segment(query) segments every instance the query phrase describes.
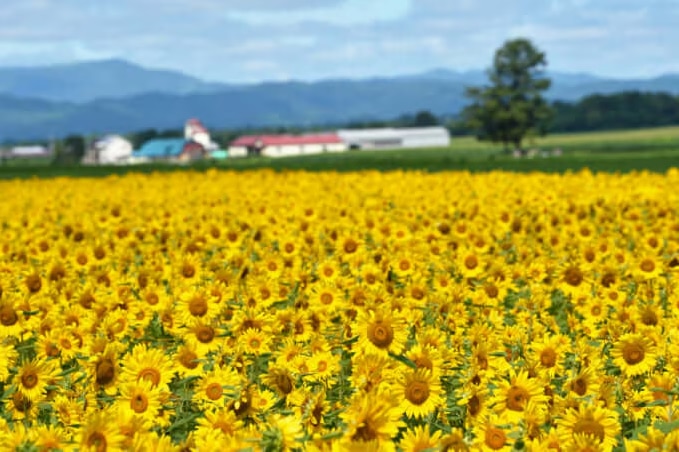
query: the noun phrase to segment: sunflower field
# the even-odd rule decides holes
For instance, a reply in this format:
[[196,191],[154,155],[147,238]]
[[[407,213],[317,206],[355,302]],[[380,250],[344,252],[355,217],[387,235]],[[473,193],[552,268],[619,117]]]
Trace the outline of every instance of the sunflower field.
[[102,178],[0,181],[0,450],[163,451],[215,450],[290,451],[544,451],[679,450],[679,169],[664,173],[596,174],[586,171],[562,174],[378,172],[326,173],[255,171],[241,173],[220,171],[114,176]]

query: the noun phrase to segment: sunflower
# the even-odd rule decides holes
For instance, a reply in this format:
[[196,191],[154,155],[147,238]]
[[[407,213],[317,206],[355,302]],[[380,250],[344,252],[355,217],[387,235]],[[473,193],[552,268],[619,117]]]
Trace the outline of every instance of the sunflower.
[[436,409],[442,406],[443,402],[441,395],[442,391],[439,380],[432,377],[432,373],[424,369],[408,370],[400,376],[397,384],[392,389],[394,396],[401,400],[400,407],[405,414],[410,417],[421,418],[431,413]]
[[523,370],[518,373],[511,372],[508,381],[504,380],[500,380],[492,402],[494,410],[505,420],[509,422],[518,422],[523,419],[525,411],[529,402],[536,404],[542,404],[547,402],[547,396],[545,395],[543,386],[539,380],[535,378],[529,378],[528,373]]
[[297,383],[296,379],[287,366],[281,365],[276,365],[272,366],[269,366],[268,372],[261,377],[263,383],[278,393],[281,397],[285,397],[291,393],[295,388]]
[[368,353],[352,356],[352,372],[349,378],[353,387],[362,392],[375,392],[385,383],[396,377],[396,361],[384,354]]
[[317,265],[315,272],[319,280],[326,282],[333,283],[341,276],[341,270],[339,262],[336,260],[331,258],[327,258]]
[[66,449],[70,439],[70,436],[64,428],[53,425],[38,425],[33,427],[32,436],[35,438],[34,443],[38,450],[47,452],[50,451],[57,451]]
[[131,414],[137,415],[149,421],[154,421],[161,407],[161,395],[159,389],[153,387],[152,382],[141,378],[140,380],[122,384],[120,390],[120,396],[116,399],[116,403],[119,404],[120,408]]
[[641,375],[650,371],[655,366],[657,355],[656,348],[646,336],[638,333],[628,333],[621,336],[616,342],[611,352],[611,356],[615,365],[619,366],[624,374],[628,376],[632,376]]
[[408,333],[406,322],[402,317],[384,308],[373,311],[362,312],[359,314],[358,325],[356,330],[359,335],[359,340],[358,345],[364,352],[389,353],[399,354],[402,350],[407,339]]
[[439,450],[442,452],[466,452],[469,450],[469,446],[465,440],[465,435],[464,431],[460,428],[452,428],[450,433],[444,435],[440,438],[438,451]]
[[[375,444],[380,447],[374,450],[383,450],[387,451],[395,449],[392,439],[396,436],[403,422],[399,420],[401,411],[397,408],[396,401],[384,394],[368,394],[362,395],[358,394],[351,399],[347,408],[340,416],[347,426],[342,443],[348,447],[355,447]],[[353,450],[362,450],[358,448]]]
[[466,407],[466,413],[465,420],[474,425],[479,419],[483,419],[487,411],[489,396],[489,392],[485,385],[480,385],[466,384],[460,391],[457,405]]
[[465,249],[461,249],[457,251],[456,267],[458,272],[463,278],[472,279],[481,276],[485,270],[486,263],[482,257],[482,254],[472,248],[467,248]]
[[181,324],[186,325],[192,325],[195,321],[199,321],[209,323],[217,316],[219,307],[214,301],[209,293],[207,293],[204,289],[192,288],[181,293],[179,302],[177,308],[178,314],[178,318]]
[[10,371],[14,366],[17,360],[18,354],[14,345],[0,342],[0,381],[6,381],[10,374]]
[[42,360],[33,360],[26,362],[19,367],[16,376],[16,380],[17,390],[26,398],[31,401],[36,401],[42,398],[45,394],[47,385],[54,384],[57,377],[57,370],[53,361]]
[[441,436],[441,431],[437,431],[432,434],[427,426],[416,426],[411,429],[406,430],[399,442],[399,449],[405,452],[417,452],[437,449]]
[[217,351],[224,346],[224,338],[220,337],[221,332],[219,327],[212,323],[206,323],[201,321],[197,321],[188,329],[187,333],[189,333],[188,338],[195,345],[197,353],[202,356],[211,352]]
[[153,388],[168,389],[168,385],[174,374],[175,370],[171,360],[168,356],[162,349],[156,348],[149,349],[145,344],[138,344],[133,348],[131,353],[125,356],[122,360],[121,364],[122,368],[121,381],[125,382],[138,381],[142,379],[150,381]]
[[60,423],[71,431],[71,427],[81,424],[82,419],[84,412],[84,407],[77,401],[75,397],[69,397],[59,394],[51,402],[52,407],[57,419]]
[[331,315],[338,313],[342,306],[343,300],[343,293],[334,283],[326,282],[319,282],[312,284],[307,293],[310,295],[309,300],[310,308],[324,311]]
[[263,450],[274,450],[284,452],[298,449],[303,444],[303,432],[302,423],[300,419],[293,415],[285,416],[277,413],[269,416],[267,423],[269,428],[264,430],[260,444]]
[[39,396],[32,400],[27,397],[19,390],[16,390],[8,395],[2,402],[5,406],[5,410],[11,415],[11,419],[14,421],[26,419],[34,419],[38,413],[38,404],[44,400],[44,396]]
[[565,357],[564,351],[569,342],[567,338],[561,335],[545,335],[541,340],[530,343],[531,352],[528,354],[528,358],[539,372],[543,372],[551,378],[561,373],[564,367],[563,364]]
[[642,392],[642,397],[645,402],[651,405],[652,417],[662,419],[665,421],[670,421],[669,417],[676,408],[674,404],[673,394],[676,377],[668,372],[663,372],[650,376]]
[[413,362],[418,369],[422,368],[431,371],[433,377],[440,377],[444,363],[443,357],[438,349],[428,345],[422,345],[418,343],[405,353],[406,358]]
[[660,277],[664,270],[663,266],[664,264],[663,260],[659,257],[650,254],[646,254],[636,258],[633,262],[631,269],[632,274],[637,280],[646,281],[656,279]]
[[230,367],[225,366],[223,367],[217,367],[200,378],[194,392],[194,398],[211,406],[224,406],[227,400],[231,399],[236,392],[241,383],[241,379],[237,372]]
[[563,447],[569,447],[578,441],[578,436],[590,436],[594,438],[598,444],[603,446],[605,450],[610,450],[618,444],[616,437],[620,428],[616,411],[603,408],[585,403],[583,403],[577,408],[573,408],[567,411],[563,417],[557,421],[557,425],[559,432],[559,437]]
[[267,354],[271,352],[270,343],[272,335],[263,333],[261,330],[253,328],[249,328],[237,337],[237,347],[238,351],[256,356],[259,356],[263,354]]
[[80,438],[80,451],[97,452],[123,450],[123,444],[125,440],[125,436],[119,431],[115,422],[110,421],[116,418],[115,412],[109,409],[100,411],[93,412],[89,417],[84,420],[84,424],[81,426],[79,434]]
[[304,388],[293,391],[288,398],[289,404],[294,407],[295,413],[302,419],[305,426],[310,431],[314,431],[319,432],[323,430],[324,426],[324,417],[329,411],[330,405],[326,398],[325,390],[321,390],[314,394]]
[[585,367],[583,366],[580,371],[567,381],[565,386],[571,394],[572,396],[579,397],[585,397],[598,394],[600,385],[600,379],[593,367]]
[[326,381],[340,372],[340,358],[339,356],[328,351],[320,351],[311,355],[311,356],[308,360],[308,365],[310,374],[309,377],[312,381]]
[[119,352],[120,344],[114,342],[107,345],[102,353],[94,355],[90,359],[90,370],[95,389],[103,389],[108,395],[114,395],[118,389],[117,385],[121,371],[119,357]]
[[477,425],[475,435],[475,439],[472,450],[487,451],[501,451],[508,452],[512,450],[511,444],[512,442],[509,436],[510,431],[506,430],[504,423],[500,422],[495,416],[487,416],[484,421]]
[[197,427],[195,434],[197,438],[205,437],[207,432],[214,430],[216,430],[227,436],[235,436],[243,427],[243,421],[237,418],[236,414],[232,410],[225,408],[215,408],[204,411],[204,417],[197,419]]
[[26,323],[25,316],[20,311],[18,307],[8,300],[0,300],[0,340],[9,337],[19,337],[26,329]]
[[558,287],[567,295],[575,297],[583,293],[588,293],[589,289],[589,281],[585,273],[575,261],[562,266],[559,274]]

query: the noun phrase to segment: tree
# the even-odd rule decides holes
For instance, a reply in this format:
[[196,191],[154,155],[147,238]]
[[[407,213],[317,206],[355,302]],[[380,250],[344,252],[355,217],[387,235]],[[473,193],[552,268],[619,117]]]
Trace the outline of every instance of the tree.
[[52,164],[59,165],[67,165],[78,164],[82,159],[86,151],[86,145],[84,136],[72,134],[64,138],[62,142],[58,142],[55,148]]
[[544,76],[544,69],[547,65],[545,53],[540,51],[527,39],[520,38],[506,41],[495,53],[493,65],[488,71],[490,86],[468,87],[465,94],[473,101],[462,113],[468,127],[475,132],[478,139],[502,143],[507,151],[511,143],[516,148],[521,149],[521,143],[527,136],[544,135],[547,131],[548,123],[552,115],[552,110],[541,93],[549,88],[551,81]]
[[440,124],[439,120],[431,112],[426,110],[423,110],[416,113],[413,123],[417,127],[436,126]]

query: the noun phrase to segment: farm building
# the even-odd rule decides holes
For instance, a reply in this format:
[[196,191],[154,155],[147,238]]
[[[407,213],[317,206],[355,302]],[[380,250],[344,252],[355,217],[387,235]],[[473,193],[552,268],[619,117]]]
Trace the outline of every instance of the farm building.
[[193,160],[201,159],[207,156],[207,152],[201,144],[194,141],[177,138],[172,138],[168,139],[156,139],[150,140],[143,144],[139,150],[135,150],[132,154],[132,162],[137,163],[153,161],[187,162]]
[[106,135],[95,141],[87,151],[82,161],[83,164],[128,164],[133,151],[133,147],[130,141],[119,135]]
[[19,145],[1,151],[2,158],[7,159],[20,159],[43,158],[52,157],[52,149],[42,145]]
[[198,119],[192,118],[185,123],[184,134],[185,139],[196,142],[202,145],[204,149],[210,151],[218,148],[218,145],[212,141],[208,130]]
[[231,143],[228,151],[230,157],[240,157],[250,155],[259,155],[271,157],[278,157],[298,155],[320,154],[326,152],[342,152],[348,149],[346,145],[337,134],[331,133],[326,134],[304,135],[295,136],[291,135],[254,135],[242,136]]
[[444,147],[449,145],[450,141],[450,136],[448,130],[443,127],[423,127],[421,128],[387,128],[365,129],[344,129],[338,131],[338,135],[346,144],[351,149],[386,149],[407,148],[430,147]]

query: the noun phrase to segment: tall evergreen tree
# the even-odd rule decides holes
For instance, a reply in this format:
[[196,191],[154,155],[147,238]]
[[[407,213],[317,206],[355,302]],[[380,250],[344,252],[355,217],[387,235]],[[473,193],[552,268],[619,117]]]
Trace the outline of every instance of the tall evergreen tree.
[[503,144],[507,151],[511,145],[521,150],[521,143],[526,137],[545,134],[553,111],[541,94],[550,87],[551,81],[543,75],[547,64],[545,53],[540,51],[528,39],[520,38],[506,41],[503,46],[496,51],[492,67],[488,71],[490,84],[486,86],[466,88],[466,95],[473,101],[462,113],[469,128],[475,131],[478,139]]

